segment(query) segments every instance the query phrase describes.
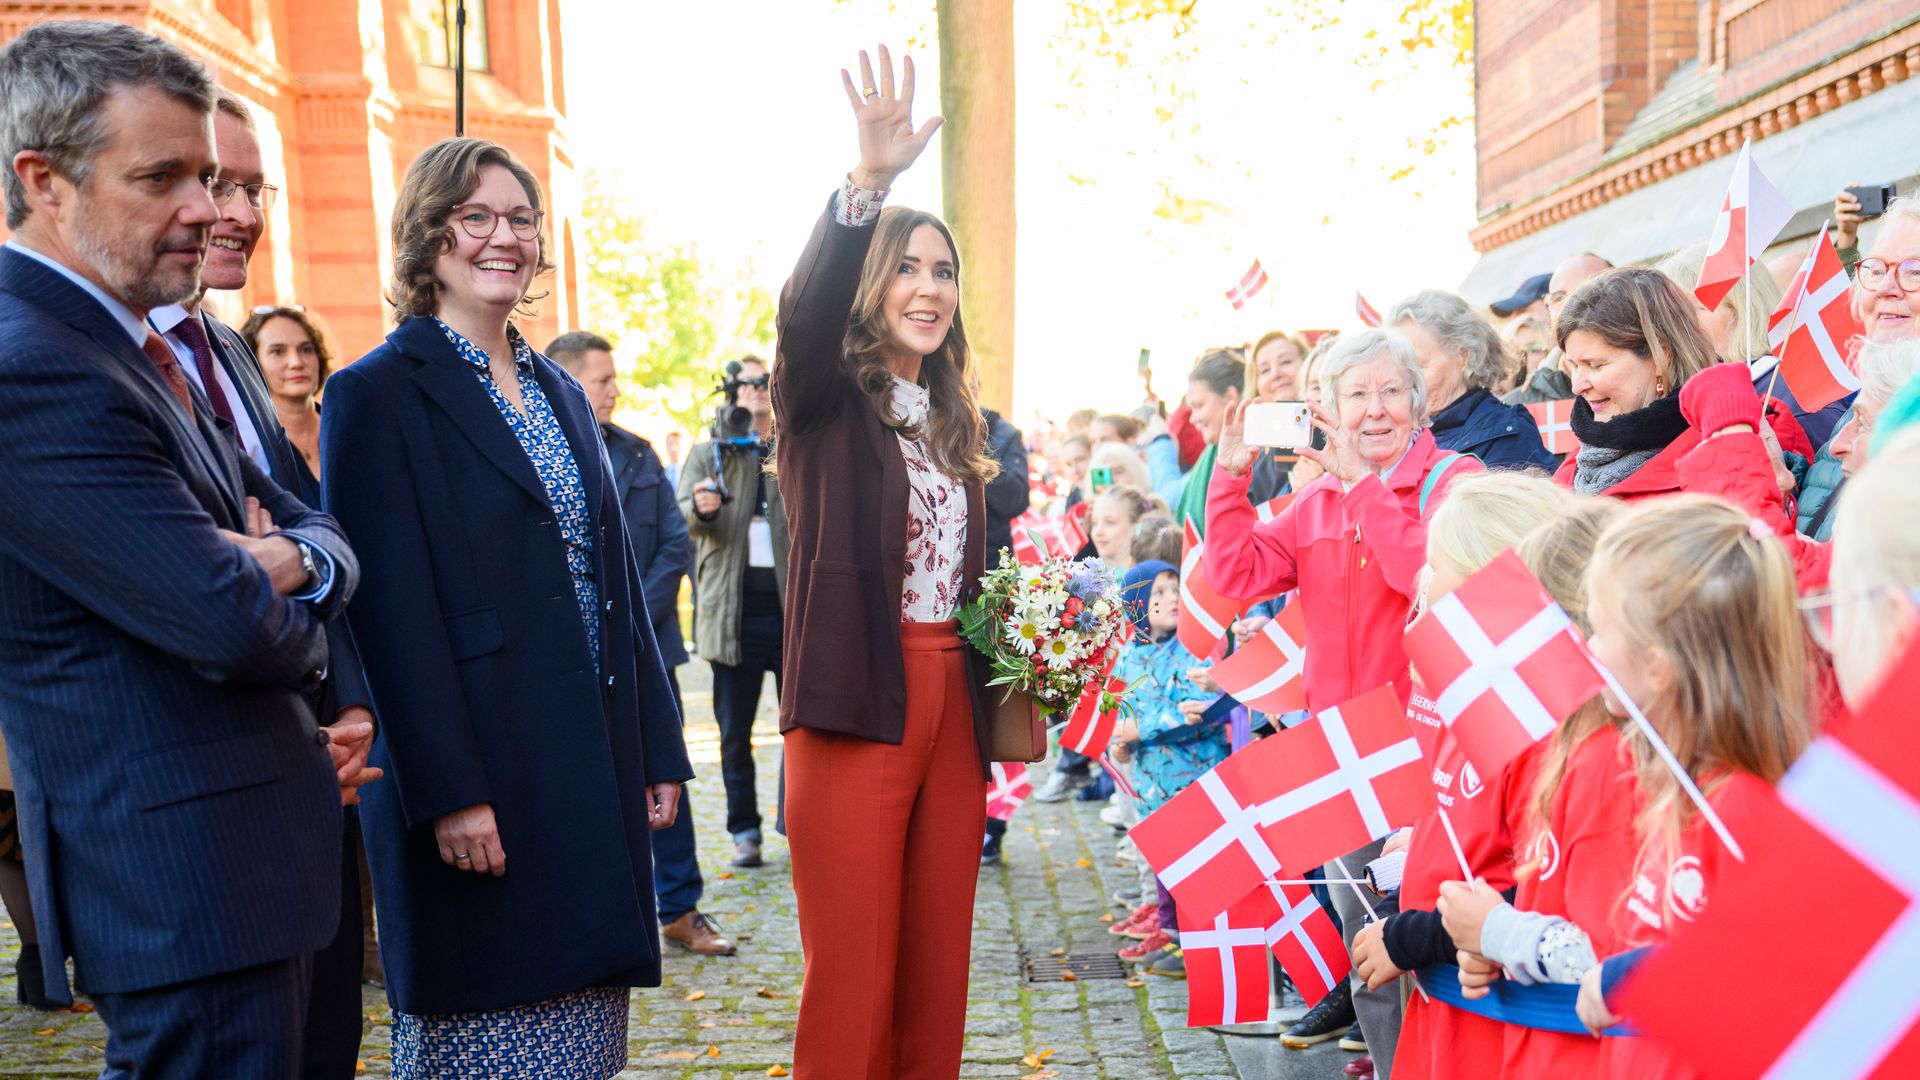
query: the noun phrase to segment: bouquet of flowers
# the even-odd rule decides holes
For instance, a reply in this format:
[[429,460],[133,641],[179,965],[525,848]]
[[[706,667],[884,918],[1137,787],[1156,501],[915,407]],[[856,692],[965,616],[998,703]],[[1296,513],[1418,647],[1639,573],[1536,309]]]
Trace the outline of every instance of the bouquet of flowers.
[[[981,578],[982,594],[958,612],[962,636],[988,659],[992,675],[989,686],[1005,686],[1030,697],[1044,713],[1070,712],[1090,683],[1106,674],[1131,634],[1116,581],[1097,557],[1079,561],[1055,557],[1027,565],[1017,561],[1003,548],[998,567]],[[1103,692],[1102,712],[1115,706],[1112,695]]]

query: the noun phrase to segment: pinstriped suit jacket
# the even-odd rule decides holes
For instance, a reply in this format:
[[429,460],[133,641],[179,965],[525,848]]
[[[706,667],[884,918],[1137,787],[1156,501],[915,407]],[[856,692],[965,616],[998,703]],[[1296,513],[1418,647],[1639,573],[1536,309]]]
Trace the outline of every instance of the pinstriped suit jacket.
[[[207,426],[186,416],[149,361],[99,303],[64,278],[27,257],[0,249],[0,565],[0,720],[13,758],[29,881],[48,962],[48,994],[65,998],[64,956],[75,956],[95,991],[122,992],[172,984],[309,952],[328,941],[338,920],[341,811],[331,764],[303,695],[327,664],[324,620],[351,596],[359,566],[332,520],[299,504]],[[259,497],[280,527],[326,549],[336,560],[335,588],[322,606],[276,596],[263,570],[215,529],[240,530],[243,499]]]

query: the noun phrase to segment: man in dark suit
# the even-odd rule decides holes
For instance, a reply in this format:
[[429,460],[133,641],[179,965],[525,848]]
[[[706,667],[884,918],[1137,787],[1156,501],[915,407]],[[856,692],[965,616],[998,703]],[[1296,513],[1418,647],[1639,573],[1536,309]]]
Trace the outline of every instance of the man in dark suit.
[[325,621],[347,601],[359,579],[356,559],[335,524],[285,492],[241,452],[144,318],[153,308],[197,296],[214,209],[213,81],[204,67],[173,45],[118,23],[55,21],[32,27],[0,51],[0,141],[10,239],[0,257],[0,541],[0,716],[13,762],[30,887],[41,925],[49,997],[69,1000],[64,958],[74,956],[109,1032],[104,1077],[298,1076],[311,954],[331,938],[338,922],[342,784],[335,758],[372,738],[365,724],[337,731],[342,746],[330,746],[305,697],[328,668]]
[[[573,331],[556,338],[544,352],[580,382],[592,406],[612,465],[615,489],[619,492],[655,635],[674,696],[681,698],[676,669],[688,660],[678,616],[679,586],[692,569],[692,548],[688,527],[678,508],[674,488],[666,479],[662,463],[649,442],[611,422],[619,391],[610,342],[586,331]],[[683,789],[676,822],[652,835],[657,904],[662,936],[673,945],[704,955],[732,955],[737,948],[698,907],[705,886],[696,855],[692,807]]]
[[[250,260],[264,231],[277,188],[268,183],[254,122],[245,102],[229,91],[217,87],[214,129],[219,168],[212,194],[220,216],[211,229],[200,295],[150,311],[147,322],[164,337],[185,375],[207,400],[220,428],[230,433],[236,446],[282,487],[309,505],[319,505],[317,485],[281,428],[256,357],[238,334],[203,308],[205,290],[236,291],[247,285]],[[355,1074],[362,1032],[360,983],[364,959],[358,822],[351,807],[344,816],[341,919],[332,941],[312,958],[313,983],[303,1048],[305,1080],[346,1080]],[[337,614],[327,622],[330,662],[329,677],[309,696],[317,717],[326,721],[330,737],[375,724],[370,697],[344,614]]]

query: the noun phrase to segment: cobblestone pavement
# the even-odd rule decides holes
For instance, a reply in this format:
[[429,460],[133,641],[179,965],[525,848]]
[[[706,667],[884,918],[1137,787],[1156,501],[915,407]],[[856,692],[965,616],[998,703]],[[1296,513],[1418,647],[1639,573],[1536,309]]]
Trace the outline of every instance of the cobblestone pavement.
[[[1328,1043],[1305,1052],[1282,1051],[1274,1040],[1231,1038],[1185,1027],[1185,983],[1170,979],[1096,980],[1028,985],[1022,960],[1063,948],[1075,953],[1112,950],[1116,941],[1099,917],[1115,911],[1109,894],[1135,874],[1114,860],[1115,834],[1098,820],[1096,805],[1071,801],[1053,806],[1030,802],[1014,817],[1005,845],[1005,866],[983,871],[976,908],[968,1029],[963,1078],[1044,1077],[1050,1080],[1180,1080],[1338,1078],[1347,1056]],[[625,1078],[696,1080],[778,1075],[788,1067],[802,963],[784,840],[768,830],[765,868],[731,871],[706,664],[697,660],[681,669],[689,716],[687,737],[700,777],[691,786],[708,889],[702,907],[742,944],[736,957],[700,958],[669,950],[663,987],[634,993],[630,1027],[631,1059]],[[0,1077],[96,1077],[102,1064],[106,1029],[83,1002],[74,1012],[43,1013],[14,1004],[11,967],[19,945],[10,922],[0,932]],[[363,999],[367,1030],[361,1055],[363,1077],[388,1077],[389,1010],[382,992],[367,986]],[[756,732],[763,808],[771,822],[779,746],[769,685]]]

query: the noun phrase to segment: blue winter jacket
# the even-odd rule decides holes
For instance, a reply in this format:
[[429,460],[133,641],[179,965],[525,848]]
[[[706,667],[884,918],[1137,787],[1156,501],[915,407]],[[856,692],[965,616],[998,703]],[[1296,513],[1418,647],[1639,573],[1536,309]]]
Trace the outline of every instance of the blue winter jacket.
[[1505,405],[1485,389],[1473,389],[1432,415],[1430,423],[1436,441],[1441,449],[1472,454],[1490,469],[1522,469],[1532,467],[1552,473],[1558,465],[1556,458],[1543,446],[1535,420],[1524,405]]

